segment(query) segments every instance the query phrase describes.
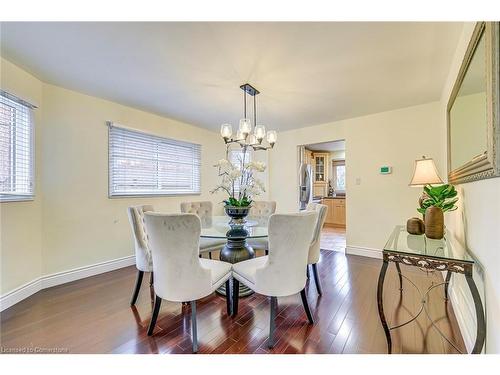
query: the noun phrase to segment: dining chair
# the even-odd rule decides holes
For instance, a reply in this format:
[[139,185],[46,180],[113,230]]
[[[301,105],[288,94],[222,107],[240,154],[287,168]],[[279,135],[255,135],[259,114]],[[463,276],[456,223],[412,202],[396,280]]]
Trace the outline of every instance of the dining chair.
[[140,205],[138,206],[134,206],[128,207],[127,211],[130,224],[131,224],[135,247],[136,267],[138,271],[135,286],[130,304],[132,306],[136,303],[142,283],[144,272],[151,272],[150,281],[150,288],[153,284],[153,269],[151,253],[149,246],[147,233],[146,232],[144,222],[144,213],[154,211],[153,205]]
[[[202,227],[212,226],[213,212],[213,206],[212,202],[208,201],[199,201],[197,202],[185,202],[181,203],[180,207],[182,213],[192,213],[197,215],[200,219]],[[226,240],[207,238],[200,238],[200,246],[199,250],[200,256],[203,254],[208,253],[210,260],[212,257],[212,251],[217,251],[221,250],[226,243]]]
[[[271,215],[275,213],[276,209],[276,201],[253,201],[250,208],[249,215],[251,219],[255,219],[259,221],[267,221]],[[248,241],[249,245],[255,250],[263,250],[266,256],[268,253],[268,238],[257,238]]]
[[309,203],[306,207],[306,211],[312,211],[317,212],[318,215],[313,237],[309,250],[308,261],[308,266],[311,265],[315,283],[317,292],[321,296],[322,294],[322,289],[318,272],[317,265],[320,259],[320,253],[321,231],[325,222],[327,214],[328,207],[326,205],[315,203]]
[[[224,283],[228,292],[230,288],[229,281],[231,274],[231,264],[220,261],[203,258],[199,258],[199,242],[201,230],[200,218],[194,214],[164,214],[149,212],[144,216],[153,260],[155,300],[153,312],[147,334],[152,336],[157,320],[162,300],[167,300],[173,302],[179,302],[190,301],[191,309],[192,343],[193,352],[198,352],[196,310],[196,301],[211,294]],[[226,307],[228,316],[231,315],[231,293],[226,293]]]
[[315,324],[308,304],[305,289],[308,254],[317,218],[317,212],[302,212],[294,214],[273,214],[269,220],[269,255],[255,258],[233,264],[233,285],[232,300],[233,304],[232,315],[236,315],[238,311],[239,283],[241,282],[257,293],[270,297],[270,327],[268,345],[271,349],[274,345],[275,320],[277,305],[277,298],[300,293],[302,301],[309,323]]

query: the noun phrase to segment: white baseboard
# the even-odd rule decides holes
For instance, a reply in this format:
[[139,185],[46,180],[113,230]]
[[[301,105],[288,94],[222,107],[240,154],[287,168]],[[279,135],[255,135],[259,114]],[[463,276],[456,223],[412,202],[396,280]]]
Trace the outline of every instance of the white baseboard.
[[382,250],[373,248],[369,248],[357,246],[352,246],[348,245],[347,247],[346,245],[346,254],[353,255],[363,256],[368,257],[380,259],[382,259]]
[[449,292],[449,296],[459,327],[461,334],[468,352],[470,353],[474,347],[475,341],[475,317],[474,312],[470,310],[468,305],[464,305],[464,303],[459,301],[467,301],[471,298],[466,297],[464,291],[460,288],[450,285]]
[[135,264],[135,255],[125,257],[99,263],[92,265],[77,268],[40,277],[10,291],[0,297],[0,312],[25,299],[41,290],[73,281],[104,273]]

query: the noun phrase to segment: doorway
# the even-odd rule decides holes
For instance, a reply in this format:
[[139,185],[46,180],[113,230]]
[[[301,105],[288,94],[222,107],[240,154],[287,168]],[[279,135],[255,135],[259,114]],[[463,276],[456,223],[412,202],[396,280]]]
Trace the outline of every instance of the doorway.
[[[327,216],[324,226],[321,233],[321,249],[333,251],[345,252],[346,242],[346,207],[347,203],[346,174],[347,173],[345,160],[346,152],[346,144],[345,140],[338,140],[299,146],[299,159],[300,171],[306,169],[310,171],[310,182],[307,182],[299,181],[299,208],[303,208],[305,201],[324,204],[328,207]],[[309,183],[310,183],[310,194],[306,197],[303,192]]]

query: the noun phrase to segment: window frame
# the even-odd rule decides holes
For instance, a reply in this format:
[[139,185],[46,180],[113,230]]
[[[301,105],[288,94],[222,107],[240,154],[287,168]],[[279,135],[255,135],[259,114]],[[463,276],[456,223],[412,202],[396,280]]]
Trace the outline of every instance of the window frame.
[[35,171],[35,155],[36,151],[35,146],[35,131],[34,110],[38,108],[38,107],[4,90],[0,89],[0,95],[7,99],[27,108],[28,111],[30,136],[29,145],[30,154],[29,161],[29,174],[31,189],[31,194],[7,194],[0,192],[0,203],[21,202],[35,201],[36,184]]
[[342,194],[346,194],[346,181],[344,181],[344,189],[342,190],[338,190],[336,189],[337,183],[337,172],[336,168],[339,167],[343,166],[345,171],[345,159],[335,159],[337,160],[332,160],[332,176],[333,186],[334,192],[338,192]]
[[[127,127],[111,121],[106,122],[108,129],[108,161],[107,165],[108,177],[108,199],[133,198],[169,197],[184,196],[197,196],[202,194],[202,145],[197,143],[170,138],[164,136]],[[199,192],[185,192],[167,193],[163,191],[156,193],[147,192],[145,193],[113,193],[111,188],[112,184],[111,161],[111,129],[114,127],[119,128],[127,131],[141,134],[157,138],[162,138],[166,140],[171,141],[199,146],[200,150],[199,180]]]

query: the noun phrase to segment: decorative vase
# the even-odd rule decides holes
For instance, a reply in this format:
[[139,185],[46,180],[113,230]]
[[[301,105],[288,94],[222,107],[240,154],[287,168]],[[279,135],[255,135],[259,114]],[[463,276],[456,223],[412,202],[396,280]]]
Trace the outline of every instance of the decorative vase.
[[423,220],[420,219],[416,217],[415,217],[408,219],[406,226],[408,234],[409,233],[415,235],[420,235],[424,234],[425,230],[425,226]]
[[224,208],[226,213],[231,219],[230,224],[239,225],[240,225],[244,224],[246,220],[245,221],[246,216],[248,216],[250,210],[250,206],[240,207],[242,206],[232,206],[226,205]]
[[442,239],[444,236],[444,215],[442,209],[434,206],[431,206],[426,209],[425,214],[425,234],[428,238],[433,239]]

